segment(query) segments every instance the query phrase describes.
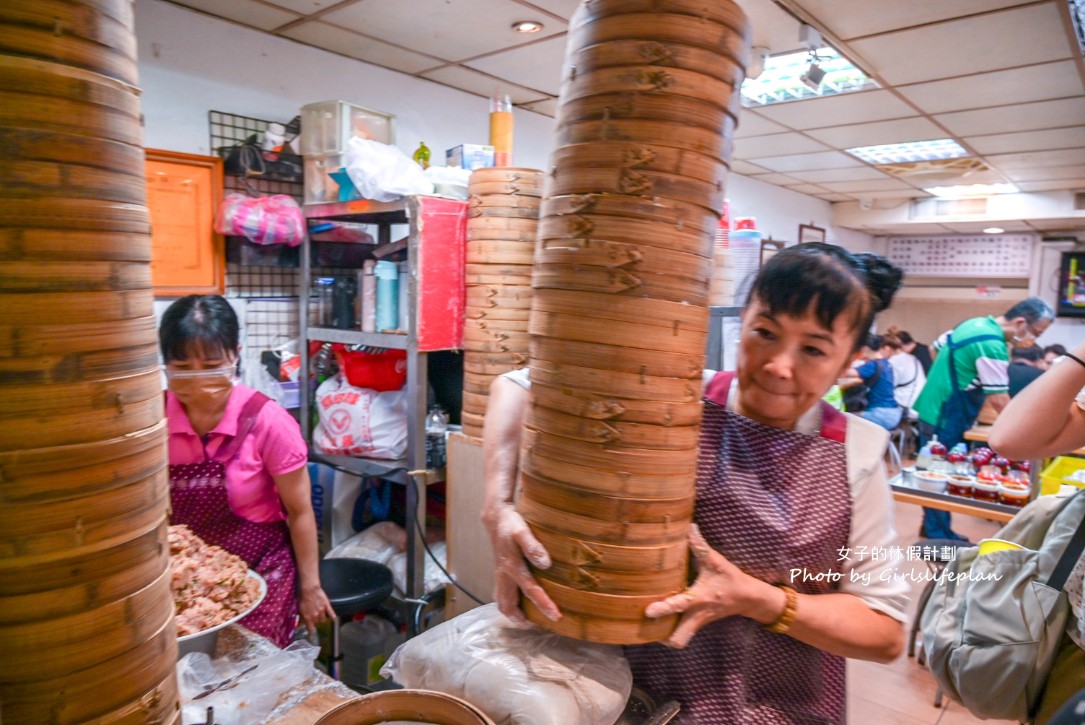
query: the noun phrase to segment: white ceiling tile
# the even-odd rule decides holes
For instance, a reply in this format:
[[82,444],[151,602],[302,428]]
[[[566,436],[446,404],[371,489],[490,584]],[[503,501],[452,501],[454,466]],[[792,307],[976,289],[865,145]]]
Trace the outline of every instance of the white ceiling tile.
[[[943,224],[953,232],[961,234],[973,234],[982,233],[984,229],[988,228],[992,226],[992,221],[982,221],[962,222],[944,222]],[[997,226],[1008,233],[1027,232],[1032,230],[1027,223],[1019,221],[999,220]]]
[[537,19],[545,23],[545,18],[537,18],[532,15],[530,8],[532,6],[539,8],[549,13],[563,18],[567,21],[582,0],[524,0],[520,4],[525,6],[522,19],[527,20],[532,20]]
[[1063,126],[1068,121],[1074,121],[1085,118],[1085,98],[1080,97],[1021,104],[1008,105],[994,110],[988,109],[954,112],[935,116],[935,120],[944,125],[957,136],[971,136],[1014,132]]
[[1020,191],[1025,192],[1036,192],[1060,190],[1085,190],[1085,171],[1084,169],[1079,177],[1064,180],[1036,181],[1019,182],[1016,184]]
[[751,109],[742,108],[738,116],[737,125],[734,135],[735,139],[786,132],[788,128],[768,120]]
[[854,41],[849,44],[873,69],[878,75],[893,85],[926,81],[1069,58],[1072,52],[1056,2],[1047,2],[894,32]]
[[542,101],[531,102],[526,104],[521,104],[521,107],[533,111],[552,117],[556,116],[556,112],[558,104],[557,99],[547,99]]
[[848,39],[960,17],[1008,6],[1020,4],[1021,0],[940,0],[936,2],[902,2],[898,0],[801,0],[798,4],[827,26],[834,34],[843,39]]
[[835,151],[794,155],[788,155],[750,159],[754,163],[777,172],[787,172],[805,170],[837,169],[851,167],[861,167],[863,164],[847,154]]
[[1079,218],[1063,218],[1060,219],[1029,220],[1029,225],[1040,231],[1052,232],[1078,230],[1085,229],[1085,222]]
[[[341,0],[265,0],[265,2],[296,12],[303,15],[308,15],[328,8],[332,6],[340,4]],[[218,4],[222,6],[234,3],[225,3],[219,0]]]
[[1049,181],[1073,179],[1085,176],[1085,165],[1070,165],[1066,166],[1025,168],[1007,170],[1005,174],[1013,183],[1033,181]]
[[947,227],[941,224],[927,223],[908,223],[904,224],[892,224],[882,225],[878,227],[884,234],[893,235],[939,235],[947,233],[950,231]]
[[843,194],[836,193],[832,194],[819,194],[817,197],[832,203],[854,201],[855,197]]
[[388,68],[412,74],[439,64],[440,60],[393,46],[375,39],[359,35],[346,30],[317,21],[307,21],[282,32],[281,35],[321,48]]
[[992,154],[1053,149],[1065,149],[1085,147],[1085,125],[1076,127],[973,137],[964,137],[964,141],[981,154]]
[[1085,147],[1079,148],[1009,154],[989,155],[985,158],[993,167],[1001,171],[1006,172],[1016,169],[1030,169],[1078,165],[1085,164]]
[[776,53],[802,49],[799,39],[799,22],[770,0],[737,0],[738,5],[742,8],[749,21],[751,33],[751,46],[769,48]]
[[803,183],[802,181],[789,175],[777,173],[761,173],[750,177],[766,183],[781,186],[785,186]]
[[927,118],[915,117],[855,125],[843,125],[832,128],[814,129],[807,131],[809,135],[831,146],[839,148],[848,148],[938,139],[946,136],[945,132]]
[[830,191],[860,194],[869,191],[899,191],[914,190],[914,188],[898,180],[892,179],[879,179],[875,180],[834,182],[827,182],[820,184]]
[[872,90],[776,104],[758,107],[757,112],[768,119],[798,130],[841,125],[863,123],[917,115],[914,109],[886,90]]
[[815,195],[829,193],[830,190],[818,185],[810,184],[799,184],[786,187],[791,191],[811,195]]
[[829,150],[827,146],[817,141],[797,133],[783,133],[735,140],[733,153],[737,158],[747,159],[769,155],[801,154]]
[[[365,34],[384,39],[394,44],[453,61],[457,61],[522,44],[536,39],[512,30],[512,24],[523,18],[524,6],[505,0],[390,0],[367,0],[361,3],[334,10],[321,17],[325,22],[334,23]],[[563,32],[566,25],[557,19],[547,23],[545,33]]]
[[270,7],[255,0],[238,0],[227,2],[220,0],[176,0],[177,4],[197,10],[261,30],[267,31],[281,26],[297,19],[299,15],[274,7]]
[[888,175],[876,169],[866,166],[860,166],[855,168],[837,169],[829,169],[809,171],[793,171],[789,175],[805,182],[820,184],[828,182],[874,180],[889,179]]
[[513,104],[517,105],[547,99],[546,95],[530,89],[515,86],[483,73],[460,66],[448,66],[424,72],[419,76],[472,93],[489,98],[494,93],[495,87],[500,86],[501,90],[509,95]]
[[[863,198],[876,199],[898,199],[903,201],[912,198],[925,198],[933,195],[920,189],[916,189],[908,186],[907,188],[887,191],[866,191],[860,194],[854,194]],[[883,203],[878,205],[881,209],[892,208],[896,206],[887,203]]]
[[557,36],[497,53],[465,64],[467,66],[510,81],[522,86],[535,89],[555,96],[559,93],[561,81],[561,71],[565,53],[566,37],[564,33]]
[[968,109],[1000,106],[1008,102],[1023,103],[1081,95],[1085,91],[1074,61],[1067,60],[1057,62],[972,75],[962,77],[898,87],[899,91],[926,113],[934,114]]
[[730,166],[732,172],[747,176],[766,173],[768,170],[763,167],[741,160],[735,158]]

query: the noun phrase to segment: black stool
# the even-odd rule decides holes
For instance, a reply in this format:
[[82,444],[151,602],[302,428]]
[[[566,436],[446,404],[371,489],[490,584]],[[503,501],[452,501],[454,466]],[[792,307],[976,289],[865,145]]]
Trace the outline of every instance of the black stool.
[[[932,558],[924,560],[933,574],[937,575],[948,565],[959,549],[972,546],[970,542],[954,539],[922,539],[911,545],[935,554]],[[925,586],[920,595],[907,641],[907,657],[915,656],[918,664],[922,666],[926,664],[925,650],[920,649],[916,657],[916,639],[921,625],[922,615],[937,583],[937,578],[932,578]],[[935,707],[941,707],[943,696],[942,689],[938,688],[936,692],[934,703]],[[942,553],[947,546],[952,552],[952,557],[943,557]]]
[[319,572],[321,584],[337,616],[332,622],[331,651],[328,674],[335,679],[339,679],[339,669],[342,656],[340,649],[340,619],[374,608],[388,598],[393,590],[393,579],[391,571],[387,566],[363,559],[344,558],[320,559]]

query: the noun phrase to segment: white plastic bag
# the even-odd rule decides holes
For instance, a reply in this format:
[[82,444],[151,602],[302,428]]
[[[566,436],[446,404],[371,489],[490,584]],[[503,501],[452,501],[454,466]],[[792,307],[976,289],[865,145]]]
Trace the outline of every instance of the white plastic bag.
[[521,629],[499,613],[495,603],[469,611],[410,640],[396,650],[380,672],[405,687],[436,690],[462,698],[484,711],[498,725],[609,725],[619,720],[632,688],[632,674],[619,646],[590,643],[558,635],[536,627]]
[[420,166],[395,146],[353,136],[349,141],[345,156],[345,167],[348,175],[363,198],[378,201],[393,201],[402,196],[433,193],[433,184],[427,179]]
[[[406,570],[407,556],[405,552],[407,540],[407,532],[401,527],[390,521],[376,523],[341,543],[329,551],[325,558],[358,558],[376,562],[388,566],[392,572],[394,584],[400,592],[406,591]],[[424,574],[424,589],[426,593],[437,591],[450,581],[440,567],[447,567],[447,544],[440,540],[428,545],[437,562],[427,555],[425,559]]]
[[351,386],[339,373],[323,382],[315,393],[318,419],[313,436],[314,445],[321,453],[387,459],[399,459],[407,453],[407,390],[382,392]]
[[[264,657],[242,662],[214,661],[205,653],[189,653],[177,662],[177,674],[182,706],[182,722],[186,725],[206,723],[206,707],[213,707],[215,725],[256,725],[264,722],[285,693],[309,680],[314,673],[313,662],[319,653],[319,648],[304,642],[294,642],[285,649]],[[217,685],[226,679],[238,675],[256,664],[255,669],[239,677],[236,682],[198,700],[192,699],[204,691],[206,686]]]

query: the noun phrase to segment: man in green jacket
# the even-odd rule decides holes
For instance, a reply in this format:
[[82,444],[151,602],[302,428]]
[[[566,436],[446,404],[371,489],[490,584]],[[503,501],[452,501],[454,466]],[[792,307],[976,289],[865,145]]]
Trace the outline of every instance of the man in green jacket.
[[[1051,307],[1039,297],[1030,297],[1014,305],[999,317],[980,317],[967,320],[943,335],[933,344],[937,354],[925,385],[914,405],[920,420],[920,439],[924,443],[933,436],[949,448],[964,440],[964,433],[973,426],[986,397],[990,397],[995,411],[1000,411],[1008,402],[1008,373],[1009,357],[1007,343],[1015,345],[1032,345],[1051,323],[1054,317]],[[950,514],[946,511],[924,508],[924,522],[921,534],[929,538],[950,539],[964,539],[951,530]]]

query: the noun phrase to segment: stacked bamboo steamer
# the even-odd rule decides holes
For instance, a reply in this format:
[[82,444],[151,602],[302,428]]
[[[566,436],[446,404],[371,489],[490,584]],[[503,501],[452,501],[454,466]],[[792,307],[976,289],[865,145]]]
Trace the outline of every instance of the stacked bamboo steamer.
[[705,3],[700,0],[584,0],[570,23],[566,68],[558,112],[558,144],[540,215],[529,328],[531,405],[525,417],[517,507],[553,558],[552,568],[533,573],[564,614],[559,622],[550,622],[525,598],[521,602],[529,619],[556,632],[593,641],[628,644],[663,640],[675,629],[677,617],[649,620],[642,615],[647,605],[681,591],[687,583],[687,538],[693,510],[712,258],[748,41],[747,19],[733,2]]
[[180,714],[174,671],[177,650],[168,567],[166,449],[150,273],[150,228],[144,193],[144,171],[131,0],[70,0],[64,3],[19,1],[0,4],[0,163],[6,171],[0,185],[0,483],[0,720],[15,723],[178,723]]
[[497,376],[526,366],[528,357],[528,319],[531,296],[531,278],[536,232],[543,187],[543,173],[535,169],[499,167],[474,170],[469,181],[469,218],[467,223],[465,328],[464,335],[464,388],[462,414],[463,433],[480,438],[490,383]]

